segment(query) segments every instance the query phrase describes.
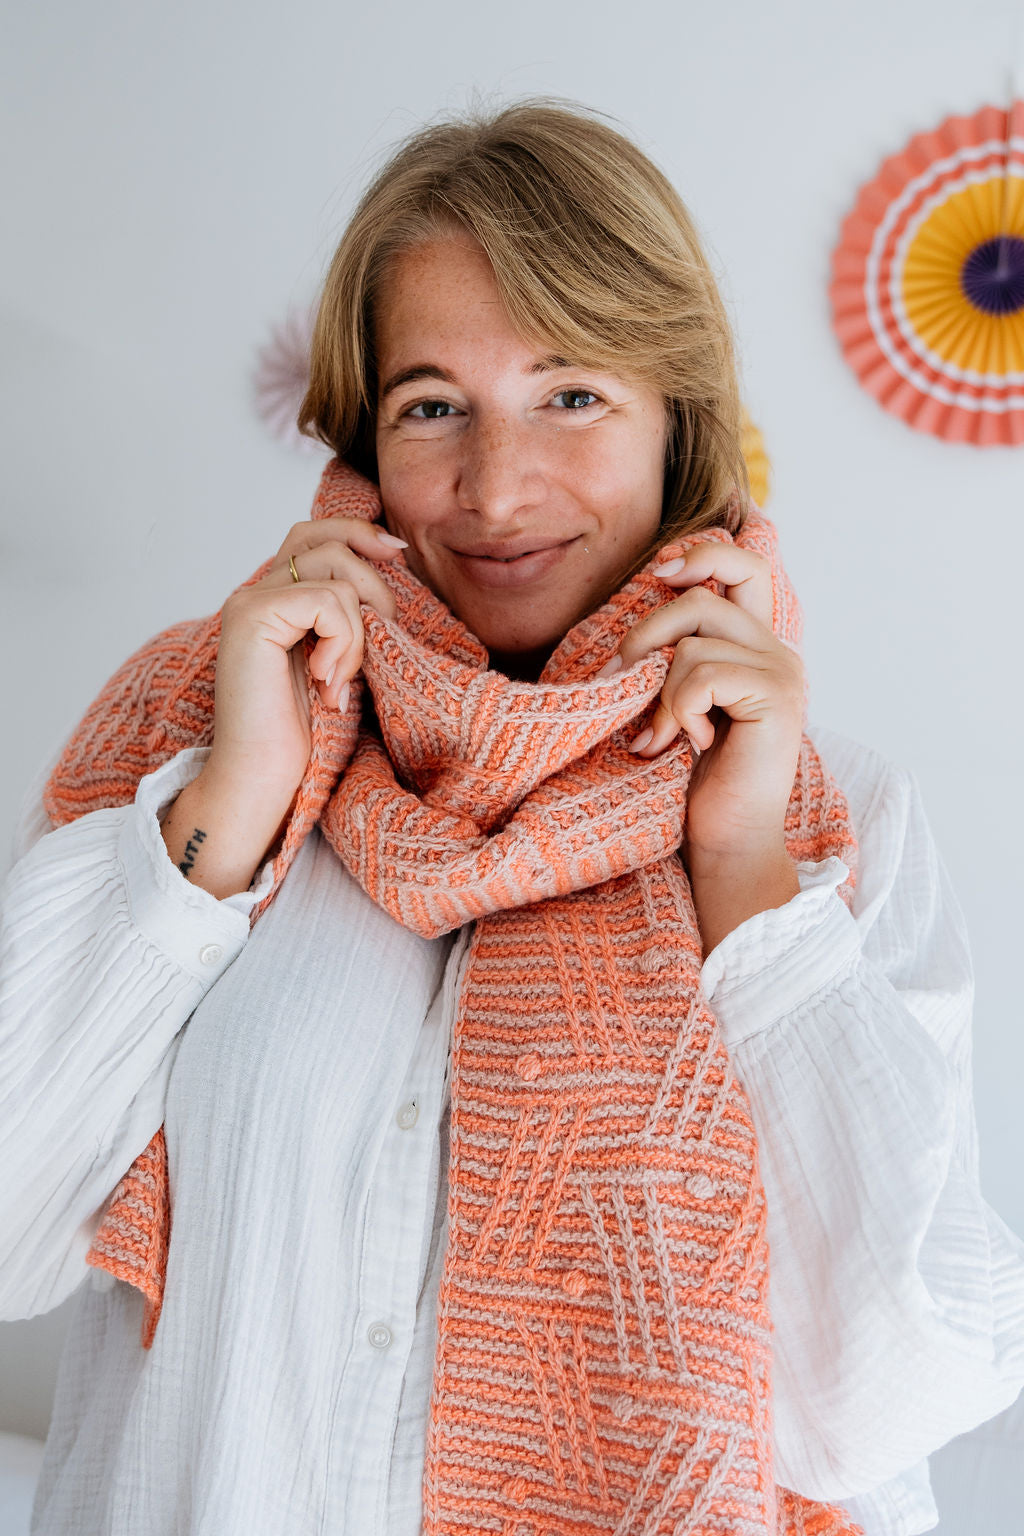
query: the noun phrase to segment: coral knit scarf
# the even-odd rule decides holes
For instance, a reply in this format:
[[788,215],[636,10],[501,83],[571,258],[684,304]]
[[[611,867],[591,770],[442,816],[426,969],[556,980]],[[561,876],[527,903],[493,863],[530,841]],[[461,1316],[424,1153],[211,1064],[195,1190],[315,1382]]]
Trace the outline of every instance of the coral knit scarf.
[[[778,1487],[773,1477],[768,1243],[754,1123],[699,979],[703,946],[680,849],[692,756],[685,735],[653,761],[631,754],[627,744],[652,713],[672,652],[661,649],[608,680],[594,677],[634,623],[676,594],[647,568],[565,636],[535,685],[488,671],[486,650],[400,560],[376,566],[398,599],[395,623],[365,606],[366,659],[343,716],[324,709],[311,686],[314,748],[274,868],[275,890],[315,823],[368,894],[404,926],[434,937],[476,920],[453,1035],[448,1223],[423,1488],[425,1536],[663,1536],[763,1536],[863,1536],[843,1510]],[[132,799],[139,779],[183,748],[210,742],[219,623],[216,618],[177,625],[144,647],[108,684],[71,740],[46,790],[53,823]],[[142,1341],[149,1347],[160,1312],[171,1215],[162,1127],[116,1189],[86,1261],[137,1287],[148,1300]],[[805,732],[785,824],[786,847],[797,861],[840,855],[852,872],[839,894],[849,903],[857,850],[845,800]],[[736,541],[772,560],[775,632],[794,647],[800,641],[801,611],[778,557],[776,530],[755,506]],[[377,489],[337,460],[323,473],[312,516],[380,516]],[[698,536],[732,542],[721,527]],[[375,710],[360,707],[367,686]]]

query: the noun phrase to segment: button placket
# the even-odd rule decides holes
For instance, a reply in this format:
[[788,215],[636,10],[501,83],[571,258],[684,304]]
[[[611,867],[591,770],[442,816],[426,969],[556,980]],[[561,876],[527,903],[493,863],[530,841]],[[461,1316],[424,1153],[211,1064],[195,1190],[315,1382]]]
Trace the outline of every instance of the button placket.
[[[442,1106],[452,1034],[452,977],[448,977],[435,995],[420,1028],[405,1075],[382,1131],[380,1153],[370,1171],[358,1259],[358,1334],[338,1391],[351,1403],[358,1401],[359,1432],[346,1434],[332,1460],[330,1503],[343,1517],[353,1498],[368,1498],[393,1476],[389,1461],[400,1411],[404,1376],[416,1333],[423,1263],[430,1246],[437,1193],[436,1173],[438,1121]],[[424,1123],[419,1135],[406,1135],[422,1118]],[[458,944],[459,954],[469,945]]]

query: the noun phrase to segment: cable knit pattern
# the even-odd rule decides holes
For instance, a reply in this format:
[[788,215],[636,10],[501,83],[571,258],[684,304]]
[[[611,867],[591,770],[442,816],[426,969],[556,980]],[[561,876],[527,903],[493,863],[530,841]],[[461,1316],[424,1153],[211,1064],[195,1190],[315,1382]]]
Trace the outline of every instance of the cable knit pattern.
[[[698,980],[703,949],[688,881],[679,857],[692,755],[685,737],[651,762],[629,753],[627,743],[651,715],[671,658],[667,647],[609,680],[593,678],[634,622],[675,594],[646,568],[564,638],[535,685],[487,671],[487,651],[398,560],[377,565],[398,599],[395,623],[364,605],[366,659],[344,716],[325,712],[311,683],[314,750],[274,867],[275,890],[314,823],[374,900],[410,929],[433,937],[476,919],[453,1036],[448,1226],[423,1487],[425,1536],[665,1536],[863,1536],[846,1513],[776,1486],[772,1468],[769,1258],[756,1140],[748,1104]],[[111,680],[77,732],[47,787],[46,806],[55,824],[132,797],[139,778],[181,748],[209,740],[218,621],[178,626],[146,647]],[[147,1296],[143,1343],[151,1343],[159,1314],[171,1213],[161,1130],[118,1187],[88,1257]],[[786,845],[794,859],[843,858],[851,873],[840,894],[851,900],[857,851],[845,800],[805,733],[786,820]],[[775,633],[798,647],[801,611],[779,560],[775,529],[755,507],[737,542],[772,558]],[[380,516],[376,489],[337,460],[324,471],[313,515]],[[732,541],[721,528],[698,536]]]

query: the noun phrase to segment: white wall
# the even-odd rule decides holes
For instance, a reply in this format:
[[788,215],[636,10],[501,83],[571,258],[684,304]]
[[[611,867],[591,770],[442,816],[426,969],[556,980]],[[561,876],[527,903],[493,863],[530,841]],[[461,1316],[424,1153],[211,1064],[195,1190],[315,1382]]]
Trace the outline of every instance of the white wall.
[[[0,151],[6,162],[3,247],[4,496],[0,588],[10,731],[1,765],[4,842],[31,774],[129,650],[172,620],[210,610],[306,516],[322,459],[276,445],[252,414],[248,388],[254,353],[290,305],[310,299],[355,197],[381,150],[425,118],[465,102],[470,92],[565,94],[617,116],[676,181],[710,243],[740,340],[746,400],[775,464],[774,492],[767,504],[804,607],[813,718],[865,741],[914,770],[967,917],[977,968],[975,1075],[984,1189],[999,1213],[1024,1233],[1024,1130],[1019,1109],[1024,1053],[1018,974],[1022,832],[1016,809],[1023,739],[1019,681],[1024,451],[945,445],[890,418],[856,384],[828,327],[829,254],[859,185],[914,132],[1007,97],[1016,8],[1009,0],[859,0],[859,4],[671,3],[378,3],[364,6],[190,0],[174,5],[61,2],[11,8],[0,85]],[[44,1433],[63,1312],[0,1329],[0,1425]]]

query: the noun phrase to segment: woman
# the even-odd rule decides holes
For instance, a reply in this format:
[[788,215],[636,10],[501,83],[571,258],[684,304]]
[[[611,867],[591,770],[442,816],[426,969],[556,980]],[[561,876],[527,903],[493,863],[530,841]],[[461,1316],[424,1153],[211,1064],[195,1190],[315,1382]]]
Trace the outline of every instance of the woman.
[[695,231],[677,195],[637,148],[587,113],[531,103],[416,134],[380,173],[352,218],[325,283],[302,422],[334,448],[313,513],[212,621],[180,625],[128,661],[87,715],[46,785],[46,815],[8,881],[6,1055],[3,1316],[33,1316],[78,1291],[34,1517],[34,1532],[642,1532],[917,1532],[934,1524],[926,1454],[1011,1403],[1024,1382],[1024,1249],[980,1197],[968,1065],[970,977],[964,925],[909,774],[835,732],[806,733],[798,613],[770,524],[747,497],[729,327]]

